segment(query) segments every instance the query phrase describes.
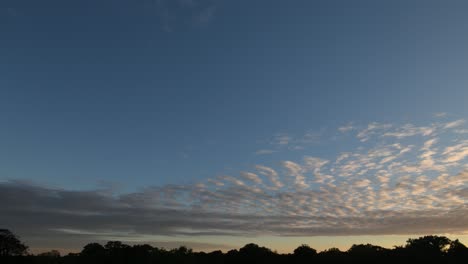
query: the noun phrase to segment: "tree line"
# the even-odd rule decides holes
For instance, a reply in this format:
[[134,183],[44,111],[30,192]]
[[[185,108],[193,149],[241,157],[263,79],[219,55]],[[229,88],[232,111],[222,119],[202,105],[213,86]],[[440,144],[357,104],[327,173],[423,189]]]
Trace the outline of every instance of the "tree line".
[[219,250],[210,252],[195,252],[184,246],[168,250],[146,244],[128,245],[118,241],[110,241],[103,245],[98,243],[89,243],[78,253],[72,253],[62,256],[55,250],[34,255],[28,253],[28,248],[15,234],[5,229],[0,229],[0,263],[15,264],[29,263],[74,264],[94,263],[105,264],[125,264],[129,263],[142,264],[175,263],[187,264],[202,263],[206,264],[215,263],[267,263],[271,264],[290,263],[296,264],[305,263],[358,263],[362,262],[393,263],[468,263],[468,248],[458,240],[451,240],[447,237],[430,235],[408,240],[404,246],[397,246],[391,249],[369,244],[353,244],[346,252],[336,248],[332,248],[319,252],[305,244],[299,246],[291,254],[281,254],[264,247],[251,243],[244,246],[238,250],[234,249],[225,253]]

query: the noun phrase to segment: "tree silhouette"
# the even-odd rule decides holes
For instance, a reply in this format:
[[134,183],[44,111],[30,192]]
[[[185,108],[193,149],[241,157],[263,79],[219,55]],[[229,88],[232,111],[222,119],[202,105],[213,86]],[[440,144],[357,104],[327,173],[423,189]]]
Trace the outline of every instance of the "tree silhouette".
[[405,248],[410,251],[412,255],[431,257],[438,257],[442,256],[447,253],[450,246],[451,240],[444,236],[426,236],[415,239],[408,239]]
[[272,251],[270,249],[263,247],[258,246],[257,244],[251,243],[249,244],[247,244],[239,250],[239,254],[243,256],[256,257],[268,256],[268,255],[272,254]]
[[192,253],[192,249],[190,249],[185,246],[181,246],[178,248],[172,249],[171,252],[172,253],[179,256],[183,256],[188,255]]
[[306,244],[302,244],[293,251],[293,262],[296,263],[308,263],[314,258],[317,256],[317,251]]
[[81,252],[81,256],[89,258],[96,258],[103,257],[105,254],[105,249],[101,244],[97,243],[91,243],[84,246],[82,251]]
[[384,252],[385,250],[384,248],[370,244],[359,244],[357,245],[355,244],[351,246],[351,248],[346,252],[351,255],[355,255],[360,256],[358,255],[365,256],[374,256]]
[[344,254],[344,252],[343,252],[339,249],[335,247],[331,248],[330,248],[319,253],[321,254],[319,255],[339,256],[340,256]]
[[234,249],[224,253],[218,250],[209,253],[201,252],[193,252],[190,248],[183,246],[168,250],[151,246],[147,244],[134,245],[130,246],[118,241],[110,241],[103,245],[96,243],[92,243],[85,245],[79,254],[73,253],[62,256],[55,250],[35,255],[25,255],[26,248],[17,237],[7,230],[0,230],[0,247],[2,255],[0,255],[0,264],[24,264],[28,263],[39,264],[156,264],[161,263],[196,264],[235,264],[264,263],[273,264],[332,263],[376,263],[387,264],[442,263],[455,264],[468,263],[468,248],[458,240],[451,240],[442,236],[426,236],[414,239],[408,239],[405,246],[399,246],[389,249],[369,244],[355,244],[345,252],[333,247],[319,253],[308,245],[303,244],[296,248],[292,254],[281,254],[253,243],[247,244],[238,250]]
[[304,258],[312,257],[317,255],[317,251],[306,244],[303,244],[294,250],[294,254],[295,256]]
[[124,244],[120,241],[108,241],[104,246],[106,250],[115,251],[116,251],[130,247],[128,245]]
[[8,230],[6,229],[0,229],[0,256],[20,256],[26,254],[27,252],[28,247],[21,242],[17,236]]

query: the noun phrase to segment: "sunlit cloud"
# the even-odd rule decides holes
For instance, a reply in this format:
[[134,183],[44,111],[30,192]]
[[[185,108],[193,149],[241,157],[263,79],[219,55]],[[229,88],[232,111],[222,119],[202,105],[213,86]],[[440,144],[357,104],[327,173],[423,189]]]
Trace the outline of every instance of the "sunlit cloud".
[[351,124],[353,123],[348,123],[347,125],[339,127],[338,130],[343,133],[344,133],[357,129]]
[[458,127],[464,124],[466,121],[462,119],[461,119],[459,120],[458,120],[451,122],[445,124],[444,128],[449,129],[453,128]]
[[368,124],[367,128],[366,128],[362,130],[357,134],[357,138],[361,140],[363,142],[367,141],[374,135],[380,133],[387,130],[387,129],[391,128],[392,125],[390,124],[382,124],[375,122]]

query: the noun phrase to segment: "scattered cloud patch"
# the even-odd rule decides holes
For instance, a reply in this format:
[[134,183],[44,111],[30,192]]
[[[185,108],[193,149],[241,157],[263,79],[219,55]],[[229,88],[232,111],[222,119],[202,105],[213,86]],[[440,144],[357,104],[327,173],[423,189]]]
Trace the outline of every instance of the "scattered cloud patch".
[[374,135],[379,134],[383,131],[385,131],[392,127],[392,125],[390,124],[382,124],[375,122],[368,124],[367,128],[366,128],[362,130],[357,134],[357,138],[362,142],[366,142],[367,141]]
[[257,155],[265,155],[272,154],[276,152],[277,152],[279,151],[268,149],[260,149],[262,150],[258,150],[254,153]]
[[345,133],[356,129],[352,124],[353,123],[348,123],[347,125],[339,127],[338,129],[341,133]]
[[293,135],[285,133],[279,133],[273,136],[273,138],[269,142],[269,147],[273,148],[273,151],[277,152],[281,150],[303,150],[311,146],[316,144],[321,143],[323,134],[324,132],[324,128],[319,131],[310,131],[298,136]]
[[459,134],[468,134],[468,129],[456,129],[455,128],[454,133]]
[[273,169],[269,167],[261,165],[256,165],[255,167],[261,175],[265,176],[269,180],[272,185],[273,183],[273,188],[278,189],[284,186],[282,182],[280,181],[278,173]]
[[462,119],[458,119],[460,120],[453,121],[445,124],[444,128],[446,129],[450,129],[453,128],[458,127],[464,124],[466,121]]
[[384,133],[383,136],[401,138],[409,137],[417,135],[428,136],[435,132],[435,126],[419,127],[412,124],[406,124],[396,130]]
[[241,172],[242,177],[248,180],[249,180],[254,183],[258,184],[262,184],[262,180],[257,176],[259,175],[249,172]]
[[284,161],[283,164],[284,167],[287,171],[290,176],[294,177],[294,183],[295,187],[300,189],[309,187],[309,185],[305,182],[304,169],[298,164],[294,162],[290,161]]
[[277,145],[283,146],[288,145],[290,144],[293,139],[292,137],[286,134],[276,134],[273,139],[272,144]]

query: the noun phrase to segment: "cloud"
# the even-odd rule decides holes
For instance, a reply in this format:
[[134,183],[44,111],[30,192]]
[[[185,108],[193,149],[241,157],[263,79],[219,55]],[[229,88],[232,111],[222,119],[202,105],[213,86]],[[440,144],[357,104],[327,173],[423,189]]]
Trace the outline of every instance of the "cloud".
[[390,137],[402,138],[409,137],[417,135],[429,136],[430,135],[436,130],[433,126],[423,127],[418,127],[412,124],[405,124],[405,125],[397,129],[397,130],[385,133],[383,136]]
[[269,180],[273,185],[273,187],[277,189],[282,187],[284,186],[282,182],[280,181],[278,173],[273,169],[272,168],[261,165],[256,165],[255,167],[259,172],[261,174],[268,178]]
[[290,144],[290,143],[293,139],[292,137],[286,134],[278,134],[274,136],[272,144],[277,145],[284,146]]
[[298,188],[306,188],[310,186],[305,182],[304,169],[298,164],[291,161],[284,161],[283,164],[284,168],[287,170],[289,175],[293,177],[294,177],[294,183],[297,189]]
[[366,128],[362,130],[357,134],[357,138],[362,142],[368,141],[372,136],[388,129],[392,127],[392,125],[390,124],[382,124],[375,122],[368,124],[367,128]]
[[285,133],[279,133],[273,136],[273,137],[269,142],[270,147],[274,148],[275,152],[286,149],[289,150],[304,150],[308,146],[316,144],[321,143],[323,133],[324,129],[319,130],[321,131],[309,131],[301,135],[295,136]]
[[[194,184],[153,186],[129,193],[122,193],[117,190],[101,189],[81,191],[40,186],[24,181],[10,181],[0,182],[0,207],[2,211],[0,226],[12,229],[34,245],[44,246],[46,236],[52,247],[61,246],[60,241],[71,239],[80,243],[118,238],[123,241],[153,241],[157,243],[167,241],[160,237],[239,236],[257,236],[268,235],[289,236],[356,235],[438,233],[460,233],[468,230],[468,169],[463,162],[468,155],[468,140],[446,136],[462,125],[446,128],[445,123],[437,123],[426,126],[405,125],[401,126],[372,123],[366,127],[363,138],[370,138],[366,146],[349,147],[335,157],[303,156],[297,161],[292,159],[282,161],[276,166],[255,165],[253,171],[240,171],[237,176],[221,176],[210,178]],[[381,136],[389,132],[413,134],[410,142],[406,136]],[[421,127],[431,129],[431,133],[425,133]]]
[[434,116],[435,117],[439,118],[444,117],[448,116],[447,115],[447,113],[445,112],[437,112],[439,113],[435,113]]
[[[110,235],[131,238],[140,238],[151,235],[180,235],[189,236],[212,235],[259,235],[263,233],[282,235],[326,235],[383,234],[404,233],[410,231],[415,233],[434,232],[456,232],[468,229],[468,212],[465,206],[467,193],[459,187],[466,186],[468,171],[456,175],[438,179],[438,181],[449,179],[450,187],[439,190],[440,196],[424,196],[424,182],[412,183],[410,178],[401,179],[399,184],[389,191],[390,195],[377,200],[377,193],[368,188],[372,181],[365,179],[356,181],[353,185],[343,185],[320,192],[314,191],[307,191],[295,193],[281,192],[269,195],[249,195],[253,190],[244,190],[246,196],[234,196],[229,194],[241,194],[241,190],[227,188],[204,201],[207,190],[201,191],[189,200],[189,205],[169,205],[164,202],[164,195],[154,198],[165,191],[165,187],[158,189],[150,189],[135,193],[117,195],[99,191],[75,191],[47,188],[19,182],[6,182],[0,184],[0,204],[4,213],[1,222],[2,226],[13,227],[21,233],[33,236],[48,236],[79,235],[91,239],[108,239]],[[239,204],[245,207],[256,207],[250,213],[232,210],[232,204]],[[375,202],[392,205],[386,210],[368,208]],[[433,207],[421,202],[425,199],[430,199],[432,203],[445,205],[442,207]],[[202,201],[209,203],[213,209],[196,207]],[[183,195],[193,190],[193,186],[187,189],[181,188]],[[408,219],[412,220],[409,228]],[[450,226],[444,225],[450,221]],[[250,199],[257,199],[253,203]]]
[[338,129],[341,133],[345,133],[353,130],[356,129],[351,123],[348,123],[347,125],[339,127]]
[[358,188],[361,188],[368,187],[371,182],[369,181],[371,180],[365,179],[361,179],[363,180],[358,180],[354,182],[354,186]]
[[468,144],[464,143],[465,144],[460,144],[452,147],[448,147],[449,150],[444,152],[446,155],[444,162],[449,163],[458,162],[465,159],[467,156],[468,158]]
[[244,177],[244,178],[253,182],[257,184],[262,184],[262,180],[257,176],[259,175],[249,172],[241,172],[242,177]]
[[320,132],[308,132],[303,135],[302,138],[299,139],[297,143],[301,145],[310,144],[315,144],[320,142],[321,140],[322,135],[323,131],[318,131]]
[[466,121],[462,119],[458,119],[460,120],[453,121],[445,124],[444,128],[446,129],[450,129],[453,128],[458,127],[464,124]]
[[279,151],[274,150],[266,149],[260,149],[262,150],[258,150],[254,153],[257,155],[263,155],[272,154]]
[[305,167],[307,171],[312,171],[315,177],[316,182],[319,183],[326,183],[326,182],[330,184],[334,182],[334,178],[333,176],[322,173],[322,169],[325,165],[329,163],[329,162],[330,161],[316,157],[305,156],[304,159]]

